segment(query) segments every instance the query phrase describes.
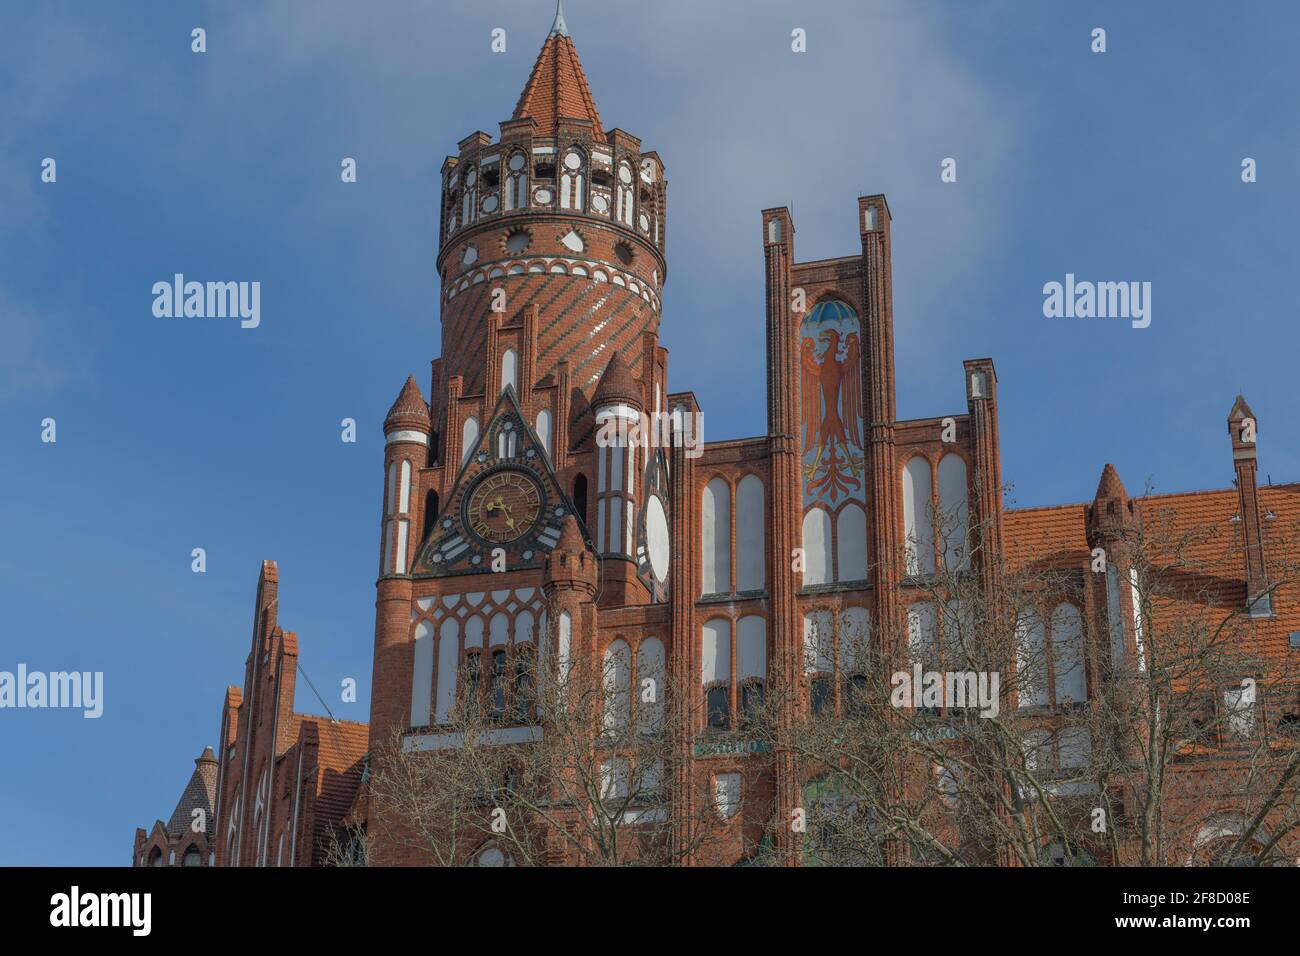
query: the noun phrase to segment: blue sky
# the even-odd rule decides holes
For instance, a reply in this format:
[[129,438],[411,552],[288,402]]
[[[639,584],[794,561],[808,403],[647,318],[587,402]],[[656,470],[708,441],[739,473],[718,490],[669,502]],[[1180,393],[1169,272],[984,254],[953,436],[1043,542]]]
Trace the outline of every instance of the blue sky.
[[[70,711],[0,711],[0,864],[127,864],[134,828],[168,816],[203,745],[216,744],[224,686],[242,682],[259,561],[280,562],[281,624],[299,633],[303,665],[338,717],[368,716],[384,413],[410,372],[423,384],[441,341],[434,268],[438,167],[462,137],[508,118],[552,18],[549,0],[475,2],[6,4],[0,20],[0,669],[104,671],[105,716],[90,721]],[[568,0],[565,11],[605,124],[630,130],[664,158],[669,181],[668,274],[663,325],[673,389],[697,393],[711,439],[761,434],[765,427],[760,208],[791,205],[799,260],[856,253],[856,196],[883,191],[893,211],[898,410],[904,419],[963,411],[962,359],[991,355],[999,372],[1004,476],[1021,506],[1089,500],[1108,460],[1131,489],[1186,490],[1229,485],[1232,464],[1224,419],[1243,389],[1259,418],[1261,472],[1276,482],[1300,479],[1300,424],[1295,413],[1296,302],[1300,77],[1292,45],[1300,20],[1295,4],[819,2],[661,0],[651,5]],[[154,318],[150,287],[179,271],[192,278],[262,282],[262,324]],[[1153,283],[1152,323],[1043,318],[1042,285],[1065,277]],[[361,423],[356,445],[338,440],[342,417]],[[343,678],[358,679],[358,703],[337,701]],[[358,159],[358,183],[340,183],[342,157]],[[207,29],[208,53],[190,52],[192,27]],[[40,183],[42,158],[57,159],[58,183]],[[958,182],[940,183],[942,158],[957,158]],[[1259,182],[1241,183],[1242,158],[1257,159]],[[1107,29],[1107,53],[1090,53],[1090,31]],[[57,419],[57,444],[39,441],[43,418]],[[190,572],[192,548],[207,549],[207,573]],[[507,29],[507,53],[489,50],[492,28]],[[807,30],[808,53],[790,52],[793,28]],[[301,680],[298,709],[321,712]]]

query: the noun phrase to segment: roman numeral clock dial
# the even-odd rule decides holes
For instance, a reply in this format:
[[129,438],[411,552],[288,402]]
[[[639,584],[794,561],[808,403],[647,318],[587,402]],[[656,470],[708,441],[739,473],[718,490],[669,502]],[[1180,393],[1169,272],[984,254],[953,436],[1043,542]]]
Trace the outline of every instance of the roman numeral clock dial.
[[480,539],[491,544],[506,544],[519,540],[535,528],[541,513],[541,490],[534,479],[521,470],[508,469],[489,473],[476,481],[466,497],[465,524]]

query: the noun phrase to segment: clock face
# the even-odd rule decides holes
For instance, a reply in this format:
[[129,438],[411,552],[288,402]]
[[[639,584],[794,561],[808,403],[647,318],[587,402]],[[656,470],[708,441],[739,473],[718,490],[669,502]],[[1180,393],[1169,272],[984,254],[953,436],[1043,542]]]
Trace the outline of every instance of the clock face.
[[494,544],[504,544],[518,540],[534,528],[539,518],[541,509],[541,491],[535,480],[522,471],[510,469],[491,472],[476,481],[466,497],[466,523],[469,529],[482,540]]

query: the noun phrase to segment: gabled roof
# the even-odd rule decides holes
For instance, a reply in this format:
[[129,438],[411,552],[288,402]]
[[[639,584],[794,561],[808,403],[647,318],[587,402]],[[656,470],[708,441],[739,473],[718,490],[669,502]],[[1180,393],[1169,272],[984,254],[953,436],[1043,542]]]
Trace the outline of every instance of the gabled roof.
[[299,719],[298,748],[309,742],[317,744],[317,786],[313,825],[313,843],[316,854],[330,830],[344,824],[355,801],[362,783],[362,778],[369,741],[369,729],[367,724],[306,715],[295,715]]

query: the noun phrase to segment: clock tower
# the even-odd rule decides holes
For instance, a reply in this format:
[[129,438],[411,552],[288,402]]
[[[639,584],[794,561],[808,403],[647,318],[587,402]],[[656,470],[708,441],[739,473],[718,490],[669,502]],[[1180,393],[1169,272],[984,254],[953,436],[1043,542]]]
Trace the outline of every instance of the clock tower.
[[667,412],[667,353],[657,342],[665,273],[665,169],[634,135],[603,123],[560,8],[510,118],[500,124],[498,136],[474,131],[441,166],[438,270],[442,327],[441,357],[433,361],[427,404],[414,378],[407,381],[387,418],[371,727],[373,741],[400,729],[430,747],[451,719],[458,696],[484,685],[476,675],[502,669],[508,674],[546,635],[556,549],[592,570],[594,578],[570,637],[575,651],[595,646],[600,608],[667,607],[671,494],[664,455],[659,449],[623,445],[603,448],[601,425],[611,418],[639,424],[644,413]]

